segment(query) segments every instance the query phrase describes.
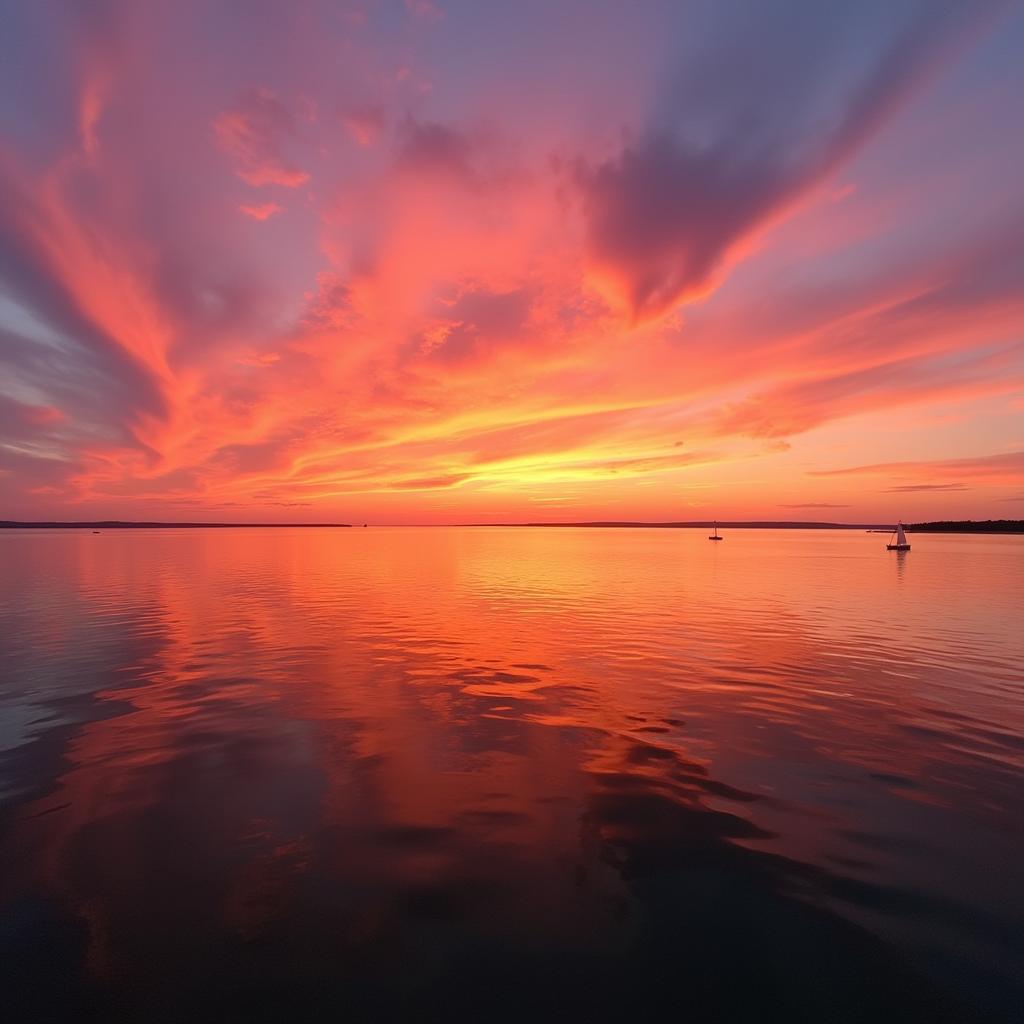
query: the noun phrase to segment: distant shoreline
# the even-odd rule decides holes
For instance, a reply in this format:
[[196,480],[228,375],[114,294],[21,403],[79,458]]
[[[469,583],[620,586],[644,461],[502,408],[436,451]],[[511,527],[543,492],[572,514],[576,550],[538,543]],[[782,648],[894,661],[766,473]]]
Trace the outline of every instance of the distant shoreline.
[[[893,524],[851,524],[820,522],[778,521],[721,521],[661,522],[615,521],[435,524],[405,524],[411,526],[453,526],[467,528],[500,527],[534,528],[697,529],[710,529],[716,525],[721,529],[789,529],[887,532],[896,528]],[[257,529],[299,528],[304,529],[353,528],[356,524],[346,523],[231,523],[209,522],[59,521],[0,521],[0,529]],[[947,521],[905,524],[908,533],[1024,534],[1024,520],[986,520],[982,521]]]
[[[523,525],[531,527],[576,527],[709,529],[716,526],[720,529],[802,529],[825,530],[862,530],[868,532],[889,532],[895,529],[895,524],[849,524],[822,522],[764,521],[744,521],[732,522],[720,521],[647,522],[614,521],[600,522],[550,523],[528,523]],[[909,533],[938,533],[1009,534],[1024,533],[1024,520],[987,520],[983,521],[953,521],[904,524],[905,531]]]
[[904,528],[911,532],[928,533],[975,533],[1008,534],[1024,533],[1024,520],[987,520],[983,521],[942,521],[913,524]]
[[354,524],[346,523],[230,523],[208,522],[180,522],[84,521],[65,522],[55,521],[0,521],[0,529],[199,529],[214,528],[218,529],[231,528],[351,528]]
[[721,529],[805,529],[828,530],[868,530],[875,529],[890,530],[896,527],[885,524],[848,524],[821,522],[778,521],[718,521],[643,522],[639,521],[599,521],[587,522],[504,524],[503,525],[539,528],[551,527],[600,528],[645,528],[668,529],[711,529],[716,526]]

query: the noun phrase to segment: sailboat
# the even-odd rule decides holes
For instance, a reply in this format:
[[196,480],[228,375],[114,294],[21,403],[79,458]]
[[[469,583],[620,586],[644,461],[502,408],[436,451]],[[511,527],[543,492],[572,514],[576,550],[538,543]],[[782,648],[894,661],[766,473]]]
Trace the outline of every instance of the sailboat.
[[890,537],[890,542],[886,544],[887,550],[908,551],[912,548],[907,540],[901,520],[893,532],[895,539],[895,543],[892,542],[893,536]]
[[708,539],[714,541],[721,541],[725,539],[718,534],[717,527],[717,520],[714,524],[714,531],[713,535],[709,535]]

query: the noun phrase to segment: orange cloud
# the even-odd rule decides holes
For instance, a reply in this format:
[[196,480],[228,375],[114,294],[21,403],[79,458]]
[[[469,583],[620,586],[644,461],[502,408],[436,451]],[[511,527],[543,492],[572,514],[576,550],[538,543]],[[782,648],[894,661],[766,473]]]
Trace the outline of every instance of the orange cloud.
[[264,221],[284,210],[279,204],[271,202],[261,204],[253,205],[241,205],[239,208],[242,213],[258,221]]

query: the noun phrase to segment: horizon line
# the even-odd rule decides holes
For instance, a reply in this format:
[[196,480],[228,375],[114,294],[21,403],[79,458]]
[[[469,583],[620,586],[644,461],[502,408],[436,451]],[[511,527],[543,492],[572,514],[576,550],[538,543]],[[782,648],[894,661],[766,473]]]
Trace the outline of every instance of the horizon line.
[[[813,520],[707,520],[583,520],[548,522],[532,521],[508,522],[396,523],[374,523],[377,527],[440,528],[450,527],[471,528],[497,527],[532,528],[558,528],[577,527],[600,528],[705,528],[715,525],[737,529],[776,528],[847,529],[894,529],[896,525],[885,522],[871,522],[853,523]],[[328,529],[369,527],[369,522],[361,524],[334,522],[229,522],[211,521],[125,520],[0,520],[0,529],[146,529],[177,528],[181,529],[226,528],[319,528]],[[932,520],[904,526],[949,525],[1022,524],[1022,520],[1007,519]]]

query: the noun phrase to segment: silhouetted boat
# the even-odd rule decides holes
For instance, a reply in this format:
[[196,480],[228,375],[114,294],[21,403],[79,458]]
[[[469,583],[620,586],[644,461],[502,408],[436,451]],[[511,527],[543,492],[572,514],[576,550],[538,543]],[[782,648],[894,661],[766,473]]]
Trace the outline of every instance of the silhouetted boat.
[[714,527],[714,531],[713,535],[709,535],[708,539],[714,541],[720,541],[725,539],[721,536],[719,536],[717,529],[717,522],[715,522]]
[[895,543],[892,542],[892,537],[890,537],[890,542],[886,545],[887,550],[906,551],[910,551],[911,545],[907,540],[901,520],[893,532],[895,539]]

